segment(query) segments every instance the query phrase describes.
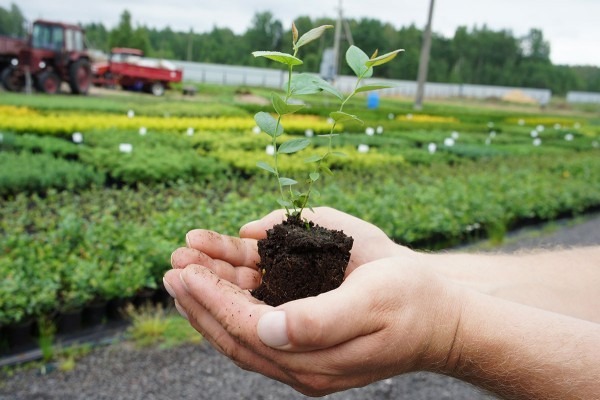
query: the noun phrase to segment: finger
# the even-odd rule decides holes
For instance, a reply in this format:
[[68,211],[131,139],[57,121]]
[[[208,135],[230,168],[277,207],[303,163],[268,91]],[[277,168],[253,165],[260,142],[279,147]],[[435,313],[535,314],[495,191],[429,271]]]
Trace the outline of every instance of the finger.
[[175,250],[171,256],[171,264],[173,268],[182,269],[191,264],[195,264],[202,265],[210,269],[217,274],[220,278],[225,279],[233,283],[243,289],[255,289],[260,284],[261,274],[255,269],[242,266],[236,267],[222,260],[212,258],[201,251],[186,247]]
[[275,210],[259,220],[248,223],[241,227],[239,234],[241,238],[250,238],[258,240],[266,237],[266,231],[281,222],[285,219],[285,210]]
[[259,260],[256,241],[252,239],[243,239],[220,234],[216,232],[202,229],[196,229],[187,233],[186,240],[188,247],[201,251],[211,258],[222,260],[234,266],[245,266],[255,268]]
[[[257,336],[256,329],[257,319],[274,308],[259,303],[246,292],[241,290],[230,283],[222,280],[205,268],[197,266],[191,266],[181,271],[181,282],[185,283],[187,295],[179,293],[181,305],[195,328],[204,334],[213,345],[243,368],[255,371],[283,382],[308,395],[323,395],[334,391],[371,382],[376,378],[366,377],[363,366],[365,362],[374,370],[377,363],[371,356],[381,357],[382,339],[370,341],[364,335],[335,347],[322,350],[303,352],[291,352],[272,349],[264,345]],[[178,271],[172,270],[167,273],[166,278],[171,274]],[[347,373],[360,374],[360,376],[348,376]]]
[[[370,301],[364,297],[366,293],[350,282],[345,283],[337,289],[322,294],[318,296],[293,301],[278,307],[274,310],[263,315],[260,319],[257,326],[258,334],[262,342],[271,347],[292,352],[302,352],[332,347],[358,337],[368,335],[381,329],[383,324],[371,318],[364,318],[364,316],[374,316]],[[363,316],[357,320],[357,315]]]
[[[272,361],[246,347],[235,337],[231,336],[219,321],[199,303],[195,299],[185,288],[181,276],[181,271],[170,270],[166,273],[163,281],[167,282],[169,292],[175,294],[177,308],[196,330],[220,352],[231,359],[240,367],[244,369],[259,372],[272,378],[289,384],[293,383],[288,375],[282,369],[277,367]],[[219,286],[215,283],[212,289],[221,290],[227,290],[234,287]],[[244,301],[257,302],[249,296]],[[232,312],[232,318],[240,314]]]
[[[250,222],[240,228],[240,237],[244,238],[261,239],[266,237],[266,231],[286,219],[286,211],[281,209],[273,211],[259,220]],[[309,210],[304,210],[302,216],[305,219],[318,223],[319,219],[319,210],[322,210],[322,214],[326,214],[327,208],[319,207],[314,209],[314,212]]]

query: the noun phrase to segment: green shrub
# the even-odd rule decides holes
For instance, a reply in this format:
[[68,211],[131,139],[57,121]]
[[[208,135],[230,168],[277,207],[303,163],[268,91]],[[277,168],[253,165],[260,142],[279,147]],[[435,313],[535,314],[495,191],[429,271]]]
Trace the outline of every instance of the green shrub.
[[213,179],[225,173],[226,167],[214,159],[198,156],[192,148],[182,152],[167,148],[149,148],[141,146],[134,148],[131,153],[125,153],[119,152],[118,148],[113,149],[99,148],[89,148],[84,150],[81,156],[82,162],[94,166],[97,170],[106,174],[110,181],[133,185],[143,183],[157,183],[173,181],[178,179],[187,180],[200,180]]
[[19,152],[23,151],[31,153],[40,153],[52,155],[58,158],[77,160],[80,147],[76,144],[60,138],[45,136],[40,136],[29,134],[17,135],[10,133],[3,133],[4,140],[0,143],[0,151],[12,151]]
[[72,190],[103,184],[104,176],[96,172],[90,167],[74,162],[56,158],[47,154],[33,154],[25,152],[19,154],[0,152],[0,197],[4,197],[22,192],[33,193],[42,193],[51,188]]

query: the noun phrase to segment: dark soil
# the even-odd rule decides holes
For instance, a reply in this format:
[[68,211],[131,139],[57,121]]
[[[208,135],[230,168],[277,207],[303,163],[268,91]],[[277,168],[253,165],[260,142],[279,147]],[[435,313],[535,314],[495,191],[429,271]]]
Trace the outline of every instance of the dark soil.
[[299,217],[289,217],[287,220],[267,231],[267,237],[258,241],[258,252],[261,260],[258,266],[263,275],[261,284],[253,293],[254,297],[272,306],[276,306],[294,300],[317,295],[335,289],[341,285],[349,261],[353,240],[341,231],[332,230],[315,225],[311,222],[302,221]]

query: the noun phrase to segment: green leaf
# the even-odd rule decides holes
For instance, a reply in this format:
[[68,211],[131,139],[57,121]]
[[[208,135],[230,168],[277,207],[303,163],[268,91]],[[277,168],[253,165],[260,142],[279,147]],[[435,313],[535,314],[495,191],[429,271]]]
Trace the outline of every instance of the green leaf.
[[300,37],[294,46],[294,49],[297,49],[304,45],[308,44],[308,43],[317,39],[324,33],[326,29],[333,28],[333,25],[322,25],[307,32]]
[[289,208],[293,206],[291,202],[281,199],[277,199],[277,201],[282,207]]
[[317,172],[313,172],[309,174],[310,179],[314,182],[318,180],[320,176],[321,175]]
[[283,186],[291,186],[297,184],[298,182],[292,179],[284,177],[280,177],[279,180],[280,184]]
[[305,148],[310,145],[310,140],[305,138],[301,139],[295,139],[289,140],[281,144],[278,149],[278,153],[291,154],[299,151]]
[[312,195],[318,197],[322,196],[321,195],[321,193],[317,190],[313,188],[312,191]]
[[390,61],[394,58],[395,58],[398,53],[404,51],[404,49],[398,49],[393,51],[377,57],[366,62],[366,66],[368,67],[372,67],[384,64]]
[[304,194],[302,195],[293,201],[293,203],[296,208],[301,208],[306,201],[307,200],[307,196],[308,195]]
[[341,157],[345,157],[349,156],[345,153],[337,151],[335,151],[331,153],[331,155]]
[[357,77],[368,78],[372,76],[373,70],[365,64],[369,61],[369,56],[356,46],[352,45],[346,52],[346,61]]
[[268,113],[264,112],[258,112],[254,117],[255,121],[260,128],[271,137],[277,137],[283,134],[284,129],[282,125],[278,123],[276,119]]
[[322,164],[320,168],[323,173],[330,176],[334,176],[334,173],[327,167],[323,165]]
[[255,51],[251,53],[255,57],[264,57],[272,60],[278,62],[285,64],[289,66],[302,65],[303,61],[297,58],[290,54],[280,52],[272,51]]
[[304,160],[305,163],[308,163],[317,162],[323,159],[323,157],[319,155],[314,155],[310,156],[305,159]]
[[376,90],[385,89],[393,87],[393,86],[385,84],[371,84],[369,85],[364,85],[360,87],[355,90],[356,93],[371,91]]
[[271,93],[272,103],[274,108],[279,115],[284,115],[294,113],[303,108],[305,106],[302,104],[287,104],[280,96],[275,93]]
[[308,74],[302,73],[293,76],[291,80],[290,87],[291,92],[296,95],[313,94],[318,93],[322,90],[316,83],[313,76]]
[[265,170],[271,173],[276,174],[276,172],[275,170],[272,166],[267,163],[260,161],[255,164],[260,168]]
[[339,111],[334,111],[336,112],[332,112],[328,115],[337,122],[341,122],[351,120],[364,124],[364,122],[355,115],[354,115]]
[[321,89],[324,91],[329,93],[335,96],[339,99],[343,101],[344,100],[344,96],[334,87],[326,81],[319,77],[314,77],[316,83],[319,87]]
[[293,75],[290,86],[291,92],[296,95],[313,94],[325,91],[336,96],[340,101],[344,99],[343,95],[335,88],[326,81],[317,76],[304,73]]

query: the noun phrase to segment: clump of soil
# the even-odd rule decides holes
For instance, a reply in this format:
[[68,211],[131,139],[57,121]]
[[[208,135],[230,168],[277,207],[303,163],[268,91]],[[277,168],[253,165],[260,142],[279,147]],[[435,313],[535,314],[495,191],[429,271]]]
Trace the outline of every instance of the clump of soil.
[[276,306],[294,300],[317,295],[339,287],[343,281],[344,276],[349,260],[353,239],[342,232],[321,227],[310,222],[302,221],[299,216],[291,216],[285,221],[267,231],[267,237],[258,241],[258,252],[261,260],[258,265],[259,269],[263,274],[262,281],[259,287],[252,292],[253,296],[271,306]]

